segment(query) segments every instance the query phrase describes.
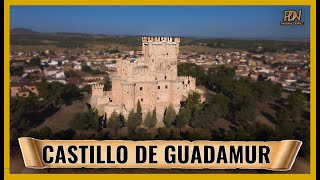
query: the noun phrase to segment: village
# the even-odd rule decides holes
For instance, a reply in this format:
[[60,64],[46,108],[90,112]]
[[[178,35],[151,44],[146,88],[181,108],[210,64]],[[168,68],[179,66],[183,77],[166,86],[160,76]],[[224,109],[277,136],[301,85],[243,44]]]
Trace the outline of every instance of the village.
[[[18,96],[27,97],[30,92],[37,94],[36,84],[44,80],[48,82],[60,82],[64,84],[76,84],[80,89],[93,84],[103,82],[110,79],[117,69],[116,62],[120,60],[137,61],[138,58],[143,56],[143,51],[126,51],[120,52],[116,49],[105,51],[97,51],[89,49],[80,51],[72,50],[68,50],[56,52],[50,50],[46,50],[42,52],[25,52],[17,51],[11,52],[10,59],[10,70],[11,74],[10,79],[11,96],[14,97]],[[263,47],[257,47],[258,52],[254,53],[245,51],[234,51],[221,54],[196,53],[192,52],[186,53],[180,53],[178,57],[178,64],[189,63],[194,63],[206,69],[211,67],[224,65],[230,67],[235,67],[237,77],[250,77],[251,80],[255,81],[262,77],[275,83],[281,83],[284,89],[290,91],[294,91],[299,88],[305,93],[310,94],[310,57],[308,52],[304,51],[299,51],[290,53],[284,52],[269,52],[259,53],[259,50],[263,51]]]

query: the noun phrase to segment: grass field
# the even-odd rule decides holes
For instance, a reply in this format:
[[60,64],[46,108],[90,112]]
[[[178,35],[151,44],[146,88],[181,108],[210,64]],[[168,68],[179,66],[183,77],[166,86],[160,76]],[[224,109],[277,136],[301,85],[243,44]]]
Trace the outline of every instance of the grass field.
[[[10,38],[11,50],[14,51],[18,50],[25,51],[39,51],[47,49],[55,50],[78,49],[91,49],[100,50],[117,49],[121,51],[128,50],[141,50],[141,41],[140,37],[134,36],[115,36],[99,35],[65,34],[64,33],[58,34],[54,33],[52,34],[20,35],[11,35]],[[186,37],[181,37],[181,52],[199,52],[214,53],[218,52],[222,53],[236,50],[243,51],[253,51],[261,46],[267,51],[273,52],[278,51],[285,51],[292,52],[298,50],[309,50],[309,42],[303,41],[262,40],[228,39],[201,39]]]

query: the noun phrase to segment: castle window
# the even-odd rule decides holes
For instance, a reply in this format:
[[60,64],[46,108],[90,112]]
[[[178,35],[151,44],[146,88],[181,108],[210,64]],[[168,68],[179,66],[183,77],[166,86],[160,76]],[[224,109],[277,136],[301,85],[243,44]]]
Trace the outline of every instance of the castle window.
[[188,84],[190,84],[190,81],[188,81]]
[[181,83],[184,84],[184,81]]
[[164,76],[164,79],[167,79],[167,76]]
[[168,53],[167,54],[168,56]]
[[143,87],[140,87],[140,90],[143,90]]
[[127,91],[127,94],[129,94],[129,91]]
[[160,89],[160,86],[158,86],[158,89]]
[[167,87],[169,86],[165,85],[165,89],[169,88]]
[[143,98],[141,98],[141,102],[143,102]]
[[159,97],[157,97],[157,100],[159,100]]

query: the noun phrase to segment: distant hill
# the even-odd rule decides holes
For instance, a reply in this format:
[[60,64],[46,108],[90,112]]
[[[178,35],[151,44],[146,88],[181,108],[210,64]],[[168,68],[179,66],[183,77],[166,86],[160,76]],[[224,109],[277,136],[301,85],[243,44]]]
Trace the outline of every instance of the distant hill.
[[25,28],[13,28],[10,30],[10,34],[13,35],[33,35],[40,34],[40,33],[35,31],[31,29]]

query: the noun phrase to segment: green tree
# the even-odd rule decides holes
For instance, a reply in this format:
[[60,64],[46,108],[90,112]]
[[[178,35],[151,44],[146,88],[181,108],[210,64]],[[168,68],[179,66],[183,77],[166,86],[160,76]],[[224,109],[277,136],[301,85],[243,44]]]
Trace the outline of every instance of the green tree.
[[229,113],[229,105],[230,101],[228,97],[227,97],[222,94],[218,94],[213,97],[213,101],[214,105],[213,103],[214,109],[213,107],[214,113],[216,116],[217,117],[226,117]]
[[91,93],[92,89],[91,85],[87,85],[89,84],[85,85],[81,90],[83,92],[85,92],[89,94]]
[[45,139],[50,138],[51,134],[52,131],[51,131],[50,127],[46,126],[42,128],[41,128],[39,132],[41,139]]
[[106,91],[110,91],[112,87],[112,83],[111,83],[110,79],[106,79],[104,82],[104,86],[103,90]]
[[165,112],[164,118],[163,121],[166,127],[169,128],[170,128],[176,117],[176,113],[171,103],[167,108]]
[[157,123],[157,119],[156,106],[153,110],[152,115],[152,121],[153,127],[155,127]]
[[41,67],[41,63],[40,65],[41,62],[39,57],[37,56],[32,58],[29,60],[28,66],[36,66]]
[[282,84],[281,83],[277,83],[275,84],[274,85],[273,90],[272,94],[273,92],[273,96],[278,97],[280,97],[283,90]]
[[115,134],[117,134],[117,132],[122,126],[123,125],[117,112],[114,111],[111,115],[108,120],[108,122],[107,126],[111,128],[115,131]]
[[142,110],[140,100],[138,100],[137,105],[137,111],[135,115],[138,123],[140,125],[142,122]]
[[147,129],[143,128],[139,128],[135,131],[137,132],[129,132],[128,135],[128,139],[135,140],[135,141],[140,140],[149,140],[151,139],[151,135],[152,134],[148,133]]
[[233,82],[235,78],[236,73],[235,72],[235,68],[231,68],[224,66],[219,66],[217,67],[213,67],[209,68],[207,73],[208,79],[206,83],[206,86],[208,89],[220,92],[223,92],[230,88],[233,84]]
[[251,121],[254,121],[256,116],[255,115],[255,108],[251,106],[246,106],[242,108],[241,109],[241,110],[236,113],[236,121],[241,124],[246,124]]
[[68,70],[70,71],[65,71],[65,77],[68,78],[77,77],[81,77],[78,73],[72,70]]
[[179,64],[177,67],[179,77],[180,76],[190,76],[195,77],[197,81],[196,82],[197,85],[205,85],[206,80],[207,76],[206,77],[205,71],[202,67],[196,64],[192,63],[182,63],[184,64]]
[[150,129],[155,127],[156,123],[156,119],[154,119],[154,113],[151,114],[151,113],[149,110],[145,118],[144,123],[145,126]]
[[237,107],[238,109],[239,110],[235,112],[235,120],[242,125],[245,125],[249,123],[250,122],[254,121],[256,118],[256,101],[255,97],[251,94],[249,94],[242,98],[241,104],[240,102]]
[[257,98],[260,102],[264,102],[268,99],[269,99],[272,94],[273,89],[273,85],[271,81],[270,80],[268,81],[257,81],[257,82],[253,84],[253,88],[252,89],[253,93]]
[[61,103],[61,95],[63,88],[64,85],[62,83],[58,82],[54,82],[50,83],[46,82],[42,82],[38,84],[37,87],[40,92],[40,97],[41,97],[46,101],[52,103],[54,107],[57,107],[57,104],[60,103]]
[[158,134],[157,139],[164,140],[169,140],[170,138],[170,133],[167,128],[159,128],[158,130]]
[[139,125],[140,125],[140,121],[138,120],[136,114],[135,116],[134,110],[131,110],[128,116],[127,123],[128,131],[130,132],[134,132]]
[[99,122],[100,118],[96,109],[88,109],[87,111],[78,113],[76,114],[75,115],[73,119],[69,124],[72,128],[80,130],[87,130],[92,129],[97,131],[101,129],[100,124]]
[[78,87],[74,84],[66,84],[68,85],[64,85],[61,91],[61,95],[60,96],[62,99],[64,103],[69,103],[80,98],[82,96]]
[[16,67],[14,66],[10,66],[10,76],[22,76],[23,72],[23,67],[21,66]]
[[289,102],[288,108],[290,111],[292,119],[294,119],[297,123],[301,118],[302,110],[303,110],[305,102],[305,98],[301,90],[296,90],[289,95],[288,100],[288,104]]
[[191,126],[195,128],[195,131],[198,128],[202,128],[211,130],[214,126],[215,120],[216,120],[213,108],[215,106],[210,106],[204,109],[206,110],[203,111],[197,111],[194,116],[195,117],[191,119]]
[[181,107],[179,112],[176,118],[175,125],[176,127],[180,129],[180,133],[181,132],[181,128],[182,128],[189,124],[191,117],[191,110],[183,107]]
[[197,92],[193,92],[188,94],[188,97],[186,101],[186,108],[190,109],[193,112],[195,112],[201,109],[202,105],[201,104],[201,94]]
[[285,107],[283,108],[281,108],[278,112],[277,110],[276,117],[276,121],[279,123],[285,121],[289,121],[290,119],[290,115],[289,110]]

